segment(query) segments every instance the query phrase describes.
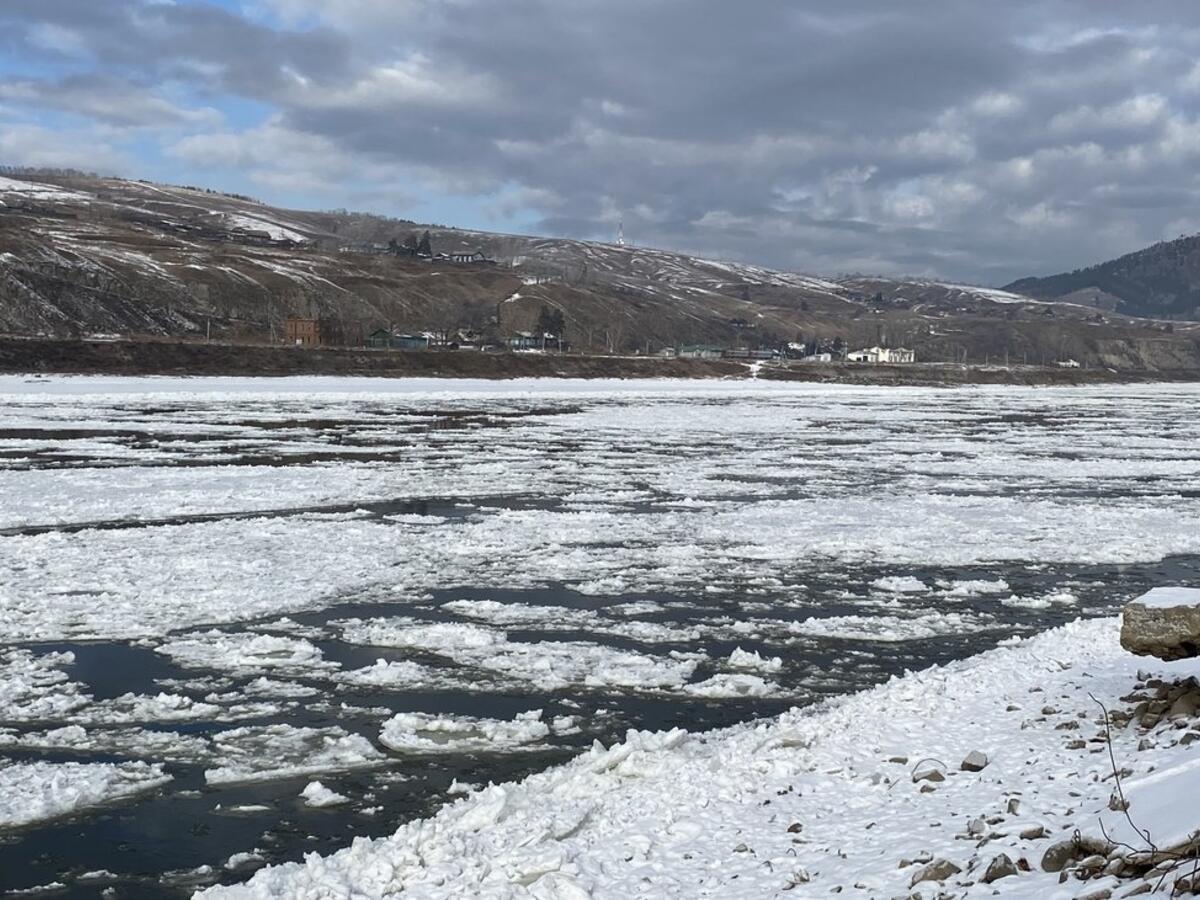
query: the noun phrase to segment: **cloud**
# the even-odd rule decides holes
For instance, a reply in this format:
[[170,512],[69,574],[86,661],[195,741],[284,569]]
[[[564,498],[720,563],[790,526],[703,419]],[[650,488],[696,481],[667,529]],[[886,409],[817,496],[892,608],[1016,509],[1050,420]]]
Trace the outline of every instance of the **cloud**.
[[174,125],[188,125],[211,128],[223,124],[223,115],[213,107],[188,107],[176,104],[146,88],[106,75],[75,75],[56,80],[20,79],[0,79],[0,100],[41,110],[54,109],[76,114],[120,127],[139,127],[162,128]]
[[[481,214],[568,236],[611,238],[617,218],[639,242],[816,271],[879,270],[992,282],[1080,265],[1157,240],[1165,230],[1194,219],[1200,137],[1200,13],[1184,0],[1098,5],[1086,0],[1015,0],[1006,4],[873,0],[762,0],[750,8],[717,0],[374,0],[244,0],[241,13],[211,3],[71,0],[7,0],[0,14],[0,50],[27,67],[0,83],[0,102],[10,108],[58,109],[113,128],[160,129],[164,162],[185,180],[238,178],[263,187],[262,194],[340,205],[460,210],[465,197]],[[244,103],[261,112],[247,121]]]

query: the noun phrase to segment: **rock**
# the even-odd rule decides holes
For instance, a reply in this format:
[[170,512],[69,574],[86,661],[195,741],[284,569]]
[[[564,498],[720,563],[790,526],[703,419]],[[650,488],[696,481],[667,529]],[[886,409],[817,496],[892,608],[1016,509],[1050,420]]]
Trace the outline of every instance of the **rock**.
[[1018,869],[1011,859],[1006,854],[1000,854],[994,858],[988,865],[982,878],[983,882],[989,884],[1002,878],[1018,874]]
[[1125,605],[1122,616],[1121,643],[1123,648],[1137,655],[1152,656],[1168,661],[1200,656],[1200,589],[1171,587],[1154,589]]
[[1112,890],[1108,888],[1104,888],[1081,896],[1076,900],[1108,900],[1112,895]]
[[1200,707],[1200,694],[1193,692],[1188,692],[1181,695],[1173,702],[1166,715],[1171,720],[1195,718]]
[[967,829],[967,833],[972,836],[976,836],[983,835],[987,829],[987,824],[983,818],[979,817],[969,821]]
[[963,761],[960,768],[964,771],[973,772],[978,772],[986,768],[989,762],[988,757],[982,752],[976,750],[970,752]]
[[1148,882],[1143,882],[1132,890],[1121,895],[1122,898],[1137,896],[1147,894],[1153,890],[1153,886]]
[[1200,733],[1194,731],[1190,731],[1179,740],[1179,745],[1186,746],[1200,739]]
[[961,868],[952,862],[945,859],[937,859],[915,872],[910,882],[910,887],[925,881],[944,881],[961,872]]
[[912,777],[913,782],[925,781],[934,782],[941,782],[945,781],[945,776],[943,772],[933,764],[923,764],[914,770]]
[[1026,829],[1020,832],[1019,836],[1023,840],[1034,840],[1046,838],[1046,829],[1042,826],[1038,825]]
[[1019,810],[1020,802],[1019,798],[1010,798],[1007,803],[1006,810],[1008,815],[1016,815]]
[[1081,853],[1080,849],[1075,840],[1070,839],[1052,844],[1044,853],[1041,863],[1041,868],[1047,872],[1060,872],[1070,863],[1077,859]]

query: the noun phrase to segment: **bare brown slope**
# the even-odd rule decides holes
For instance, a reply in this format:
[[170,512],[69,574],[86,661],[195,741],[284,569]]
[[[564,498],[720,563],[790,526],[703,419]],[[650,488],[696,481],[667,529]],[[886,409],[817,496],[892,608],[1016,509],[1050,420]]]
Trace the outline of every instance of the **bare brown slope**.
[[584,352],[646,353],[687,344],[756,347],[839,337],[850,347],[882,344],[912,346],[921,360],[1051,363],[1071,358],[1087,365],[1168,370],[1200,366],[1197,325],[1159,323],[1098,312],[1076,304],[1049,304],[1028,298],[1006,303],[979,289],[882,279],[828,280],[642,248],[435,228],[430,229],[435,252],[480,249],[498,262],[494,265],[426,261],[387,253],[387,243],[422,233],[425,227],[383,217],[342,212],[316,213],[276,209],[242,198],[194,189],[59,174],[20,177],[0,192],[0,333],[68,337],[100,334],[193,337],[210,333],[215,339],[264,343],[280,338],[286,317],[318,315],[338,319],[352,342],[375,329],[446,332],[469,328],[497,339],[534,329],[543,307],[563,311],[568,341]]

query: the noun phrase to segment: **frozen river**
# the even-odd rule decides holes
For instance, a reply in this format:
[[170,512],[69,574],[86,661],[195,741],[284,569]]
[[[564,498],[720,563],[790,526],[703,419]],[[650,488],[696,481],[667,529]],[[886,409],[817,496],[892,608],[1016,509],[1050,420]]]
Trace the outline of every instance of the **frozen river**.
[[1163,581],[1195,583],[1200,562],[1200,388],[1179,385],[1042,389],[872,389],[737,382],[470,382],[333,379],[0,379],[0,890],[61,883],[66,896],[92,897],[111,884],[122,897],[186,895],[197,885],[243,880],[256,867],[342,847],[356,835],[383,836],[475,785],[524,776],[635,728],[712,728],[778,712],[1079,617],[1109,614],[1132,595]]

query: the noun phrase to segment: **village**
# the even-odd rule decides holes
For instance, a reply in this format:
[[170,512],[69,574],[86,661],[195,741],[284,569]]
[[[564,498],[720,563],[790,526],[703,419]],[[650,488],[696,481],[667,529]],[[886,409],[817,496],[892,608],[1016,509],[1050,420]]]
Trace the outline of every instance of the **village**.
[[[516,331],[503,335],[467,329],[448,331],[404,331],[381,326],[360,337],[351,336],[339,321],[332,317],[288,317],[284,324],[283,344],[309,348],[360,347],[385,351],[454,351],[563,353],[572,352],[572,345],[561,330]],[[836,338],[830,341],[790,342],[781,347],[734,347],[711,344],[697,344],[664,347],[650,354],[658,357],[718,360],[737,360],[785,365],[795,362],[810,363],[910,364],[916,362],[915,350],[878,346],[846,351],[844,341]],[[635,349],[633,356],[647,355]]]

